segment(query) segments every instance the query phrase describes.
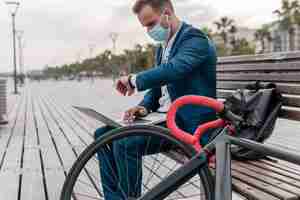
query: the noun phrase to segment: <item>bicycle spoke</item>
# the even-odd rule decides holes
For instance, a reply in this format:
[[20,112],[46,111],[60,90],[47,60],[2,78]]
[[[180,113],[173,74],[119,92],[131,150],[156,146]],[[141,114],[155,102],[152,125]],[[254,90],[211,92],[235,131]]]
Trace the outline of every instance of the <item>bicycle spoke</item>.
[[[152,174],[151,178],[150,176],[146,182],[146,184],[147,186],[149,182],[153,176]],[[158,149],[161,149],[162,143],[164,142],[161,141]],[[149,169],[154,169],[154,165],[152,165],[153,166]],[[158,152],[155,156],[157,157],[159,154]],[[155,161],[153,158],[153,164],[156,163],[154,161]],[[149,170],[153,172],[155,172],[153,170]],[[152,156],[151,155],[151,157],[152,157]],[[155,164],[155,165],[156,165],[157,164]],[[153,174],[154,174],[155,173],[153,173]]]

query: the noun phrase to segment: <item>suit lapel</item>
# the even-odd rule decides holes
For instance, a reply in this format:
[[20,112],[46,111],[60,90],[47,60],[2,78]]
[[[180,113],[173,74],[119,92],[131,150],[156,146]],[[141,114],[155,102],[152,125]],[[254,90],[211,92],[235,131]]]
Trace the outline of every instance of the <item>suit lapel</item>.
[[174,57],[174,55],[176,52],[178,48],[178,46],[180,43],[181,39],[182,39],[186,29],[188,26],[184,21],[181,28],[176,36],[173,46],[170,53],[170,58]]
[[162,56],[162,48],[163,47],[159,46],[156,53],[156,65],[160,65],[161,64]]
[[[180,30],[176,36],[174,43],[169,56],[170,56],[170,58],[174,57],[174,55],[176,52],[178,48],[179,43],[180,45],[180,40],[182,39],[184,34],[185,34],[185,32],[189,25],[187,25],[184,21],[183,24]],[[156,53],[156,65],[160,65],[162,60],[162,46],[159,46]]]

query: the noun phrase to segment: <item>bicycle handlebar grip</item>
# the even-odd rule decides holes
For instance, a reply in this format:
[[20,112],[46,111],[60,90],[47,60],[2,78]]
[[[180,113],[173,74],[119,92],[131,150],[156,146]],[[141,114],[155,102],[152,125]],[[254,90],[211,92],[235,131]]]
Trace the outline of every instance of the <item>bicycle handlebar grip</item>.
[[[178,99],[173,103],[168,112],[167,117],[167,125],[168,127],[176,138],[184,142],[193,145],[198,151],[201,147],[198,140],[201,136],[202,135],[204,130],[206,130],[210,128],[215,128],[215,127],[224,125],[223,120],[218,120],[214,121],[214,123],[211,122],[206,124],[199,127],[196,132],[196,136],[194,136],[184,131],[177,127],[175,120],[176,118],[176,113],[179,108],[184,106],[185,105],[197,105],[211,108],[217,112],[218,113],[220,113],[224,111],[224,104],[212,98],[201,96],[197,96],[192,95],[188,96],[185,96]],[[201,130],[201,132],[198,131]]]

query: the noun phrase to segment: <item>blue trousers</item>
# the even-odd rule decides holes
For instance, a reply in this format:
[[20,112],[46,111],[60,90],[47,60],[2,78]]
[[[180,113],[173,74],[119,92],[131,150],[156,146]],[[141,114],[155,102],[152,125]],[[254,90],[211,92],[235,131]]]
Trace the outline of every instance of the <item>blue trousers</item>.
[[[99,164],[101,179],[104,196],[106,200],[119,200],[128,199],[128,197],[136,198],[141,196],[142,184],[142,156],[154,154],[170,149],[170,144],[158,137],[153,137],[136,136],[118,140],[112,144],[105,147],[98,151],[97,153]],[[95,139],[100,137],[112,129],[113,128],[105,126],[107,127],[100,128],[95,131]]]
[[[106,200],[119,200],[128,199],[128,197],[137,198],[141,196],[142,184],[142,156],[149,155],[170,150],[172,145],[158,137],[134,136],[118,140],[113,143],[103,148],[97,152],[99,163],[100,172],[102,185],[104,196]],[[96,130],[94,135],[95,139],[99,138],[112,129],[113,128],[105,126]],[[208,140],[209,131],[201,140],[201,144],[206,144]],[[166,125],[162,124],[160,125],[164,126]]]

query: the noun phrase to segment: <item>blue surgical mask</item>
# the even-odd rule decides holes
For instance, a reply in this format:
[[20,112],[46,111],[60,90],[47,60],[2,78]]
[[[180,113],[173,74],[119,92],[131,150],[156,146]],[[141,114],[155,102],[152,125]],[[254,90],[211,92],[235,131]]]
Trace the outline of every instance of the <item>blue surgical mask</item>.
[[148,35],[154,40],[158,42],[163,42],[167,40],[169,35],[170,29],[171,28],[166,28],[162,27],[160,23],[159,23],[155,25],[152,29],[148,31]]

